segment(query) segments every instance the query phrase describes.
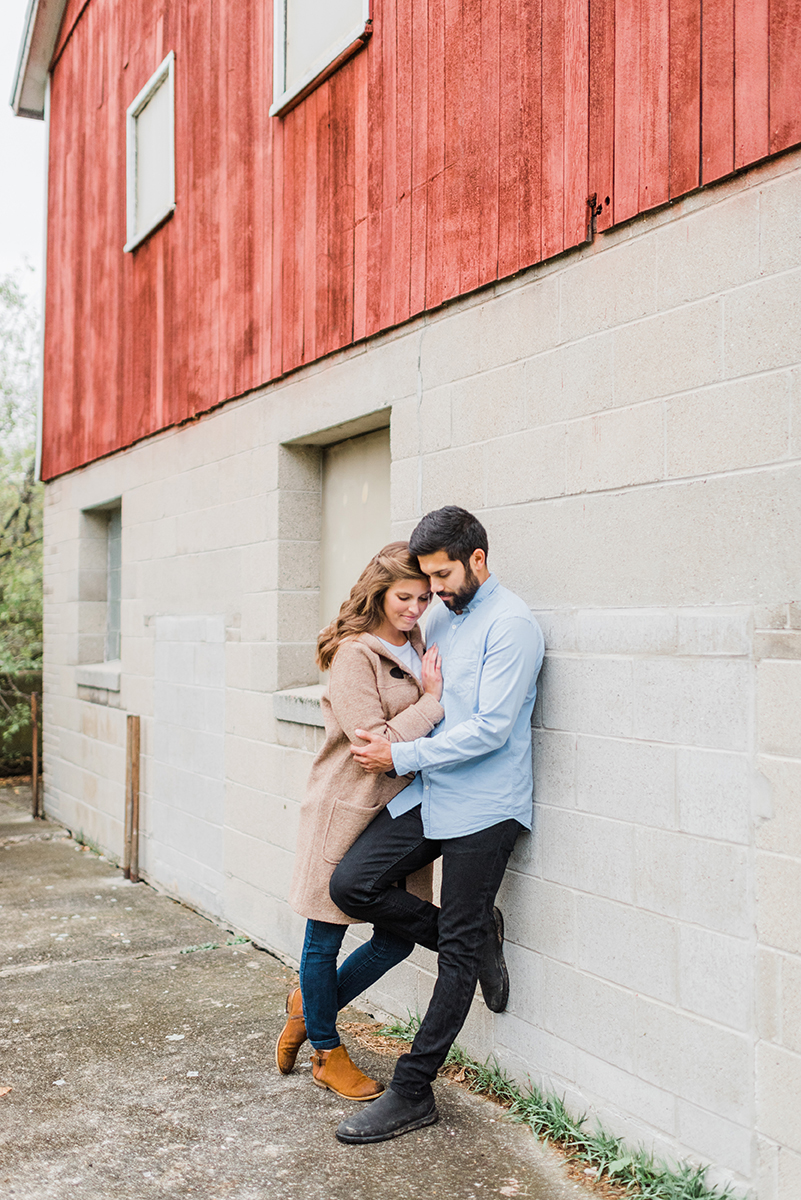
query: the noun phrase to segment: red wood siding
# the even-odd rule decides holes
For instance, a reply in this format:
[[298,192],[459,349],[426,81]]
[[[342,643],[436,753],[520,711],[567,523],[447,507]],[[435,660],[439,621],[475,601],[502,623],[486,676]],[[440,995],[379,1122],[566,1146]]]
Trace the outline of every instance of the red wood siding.
[[[47,479],[189,417],[343,346],[580,243],[587,235],[589,195],[597,196],[596,228],[604,229],[801,141],[801,0],[374,0],[374,34],[368,45],[283,119],[271,119],[272,12],[264,0],[225,0],[215,5],[174,0],[68,0],[52,73],[43,476]],[[125,255],[125,110],[169,49],[175,51],[177,212],[134,253]]]

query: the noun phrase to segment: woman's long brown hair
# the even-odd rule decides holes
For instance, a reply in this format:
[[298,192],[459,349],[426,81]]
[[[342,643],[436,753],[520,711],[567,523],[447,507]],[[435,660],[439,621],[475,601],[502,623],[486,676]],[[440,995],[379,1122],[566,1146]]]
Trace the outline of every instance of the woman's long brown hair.
[[397,541],[389,544],[377,553],[362,572],[335,620],[318,635],[316,661],[321,670],[328,669],[339,646],[344,639],[377,628],[384,618],[383,603],[387,590],[394,583],[403,579],[428,580],[421,571],[417,560],[410,552],[406,541]]

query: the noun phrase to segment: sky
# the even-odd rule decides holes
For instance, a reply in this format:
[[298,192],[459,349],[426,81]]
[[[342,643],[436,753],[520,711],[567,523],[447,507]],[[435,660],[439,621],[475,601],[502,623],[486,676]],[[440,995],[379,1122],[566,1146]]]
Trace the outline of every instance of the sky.
[[26,290],[40,304],[43,270],[45,132],[44,122],[15,117],[9,104],[28,0],[0,0],[0,277],[18,270]]

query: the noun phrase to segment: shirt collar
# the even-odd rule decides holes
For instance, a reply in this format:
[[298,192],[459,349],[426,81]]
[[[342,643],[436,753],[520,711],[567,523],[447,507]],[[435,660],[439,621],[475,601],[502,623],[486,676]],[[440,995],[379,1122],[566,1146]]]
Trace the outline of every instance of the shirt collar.
[[460,616],[464,616],[472,612],[498,588],[499,582],[494,573],[490,573],[489,577],[479,588],[475,595],[472,599],[459,614],[450,612],[450,616],[453,618]]

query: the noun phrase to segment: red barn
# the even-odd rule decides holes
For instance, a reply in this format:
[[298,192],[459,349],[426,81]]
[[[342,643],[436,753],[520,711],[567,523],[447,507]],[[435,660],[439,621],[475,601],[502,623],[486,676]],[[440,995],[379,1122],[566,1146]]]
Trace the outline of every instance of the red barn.
[[[502,902],[513,917],[511,1010],[490,1025],[479,1000],[465,1038],[477,1051],[583,1099],[626,1135],[704,1159],[766,1200],[796,1200],[801,1174],[801,1047],[790,1014],[801,957],[796,897],[801,883],[801,554],[801,102],[801,2],[785,0],[287,0],[285,5],[148,0],[32,0],[12,100],[17,113],[49,124],[48,235],[41,462],[46,488],[46,804],[49,812],[119,855],[123,836],[126,713],[142,717],[142,875],[285,954],[299,953],[299,920],[286,905],[297,812],[312,751],[322,738],[313,642],[369,555],[431,508],[451,501],[479,511],[491,534],[491,566],[537,611],[549,646],[535,733],[536,833],[515,857]],[[375,999],[387,1009],[413,1008],[427,988],[425,964],[397,968]]]

